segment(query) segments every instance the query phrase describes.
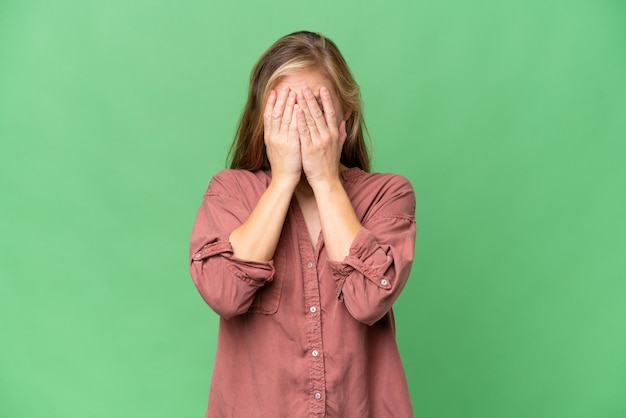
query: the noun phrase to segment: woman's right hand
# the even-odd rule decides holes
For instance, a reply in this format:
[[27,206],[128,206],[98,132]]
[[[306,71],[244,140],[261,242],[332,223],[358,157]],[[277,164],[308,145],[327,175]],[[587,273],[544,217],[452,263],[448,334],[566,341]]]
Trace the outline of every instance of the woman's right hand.
[[272,174],[272,179],[269,185],[246,220],[230,233],[229,240],[233,249],[233,254],[238,258],[251,261],[266,262],[273,259],[293,193],[300,179],[302,171],[302,163],[300,149],[300,141],[294,109],[296,98],[295,92],[291,91],[286,87],[278,93],[273,90],[269,93],[264,112],[264,140]]
[[273,180],[283,180],[295,186],[300,179],[302,171],[302,165],[299,135],[294,107],[296,100],[296,93],[285,86],[278,92],[271,90],[266,103],[264,114],[264,139],[268,158],[270,163]]

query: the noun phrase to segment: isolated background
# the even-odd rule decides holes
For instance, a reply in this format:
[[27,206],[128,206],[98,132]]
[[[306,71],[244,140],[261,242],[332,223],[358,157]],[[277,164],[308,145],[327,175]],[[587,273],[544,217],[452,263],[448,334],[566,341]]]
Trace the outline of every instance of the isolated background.
[[302,28],[322,32],[339,44],[362,88],[366,118],[374,140],[374,170],[400,172],[411,180],[416,190],[418,235],[415,264],[409,285],[395,306],[399,345],[404,359],[416,416],[428,418],[593,418],[626,416],[626,81],[626,2],[615,0],[440,1],[432,0],[367,3],[360,1],[271,2],[151,1],[0,0],[0,417],[203,417],[213,360],[217,318],[198,295],[187,272],[187,240],[202,195],[210,177],[222,167],[245,97],[249,70],[263,51],[280,36]]

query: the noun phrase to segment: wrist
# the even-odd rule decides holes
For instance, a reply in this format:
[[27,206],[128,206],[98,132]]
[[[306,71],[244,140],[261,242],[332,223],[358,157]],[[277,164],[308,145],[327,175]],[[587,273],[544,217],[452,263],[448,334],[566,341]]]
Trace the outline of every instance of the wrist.
[[343,190],[343,185],[341,179],[338,177],[334,178],[319,180],[309,180],[309,184],[311,188],[316,196],[324,195],[328,194],[329,195],[339,190]]
[[272,189],[278,192],[283,193],[288,193],[292,194],[300,180],[299,176],[273,176],[267,189]]

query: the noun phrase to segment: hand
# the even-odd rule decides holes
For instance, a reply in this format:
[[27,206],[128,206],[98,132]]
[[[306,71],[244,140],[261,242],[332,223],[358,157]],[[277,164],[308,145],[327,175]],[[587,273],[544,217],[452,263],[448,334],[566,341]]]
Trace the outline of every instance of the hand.
[[299,131],[302,160],[302,167],[309,183],[313,187],[315,183],[338,180],[340,159],[343,145],[347,136],[344,119],[338,124],[335,110],[329,90],[323,86],[320,90],[323,112],[319,106],[311,90],[306,86],[298,96],[295,108],[298,132]]
[[299,135],[296,119],[293,112],[297,94],[286,87],[281,89],[279,93],[273,90],[269,94],[264,113],[264,138],[267,154],[271,168],[273,180],[286,180],[294,185],[298,183],[302,170]]

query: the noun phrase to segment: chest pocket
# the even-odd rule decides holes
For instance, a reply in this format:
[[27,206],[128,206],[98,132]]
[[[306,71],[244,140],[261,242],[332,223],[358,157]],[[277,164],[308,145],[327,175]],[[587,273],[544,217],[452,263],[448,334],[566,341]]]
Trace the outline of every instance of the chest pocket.
[[275,314],[278,310],[284,283],[286,272],[286,248],[280,240],[274,255],[274,264],[275,272],[273,280],[267,283],[256,292],[255,297],[248,311],[250,313],[269,315]]

